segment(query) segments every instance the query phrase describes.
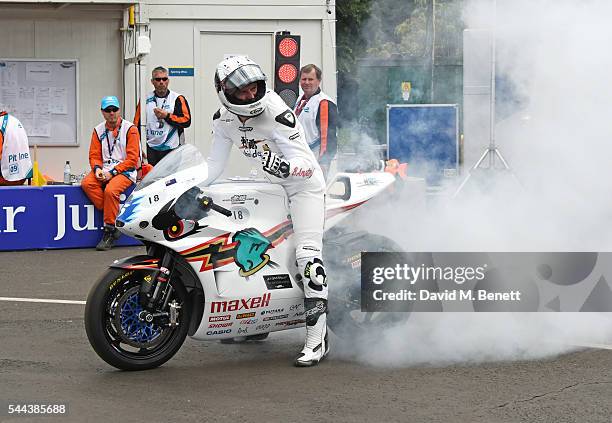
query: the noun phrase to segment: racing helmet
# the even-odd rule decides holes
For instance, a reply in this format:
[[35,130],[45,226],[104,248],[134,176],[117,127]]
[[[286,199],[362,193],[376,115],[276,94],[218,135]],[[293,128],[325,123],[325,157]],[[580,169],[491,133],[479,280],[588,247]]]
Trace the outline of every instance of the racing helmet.
[[[259,115],[265,110],[268,100],[266,85],[266,77],[259,65],[248,58],[244,56],[235,56],[222,60],[218,65],[215,74],[215,88],[220,101],[231,113],[241,116],[250,117]],[[257,92],[254,98],[246,100],[240,100],[235,96],[239,91],[252,83],[257,83]]]

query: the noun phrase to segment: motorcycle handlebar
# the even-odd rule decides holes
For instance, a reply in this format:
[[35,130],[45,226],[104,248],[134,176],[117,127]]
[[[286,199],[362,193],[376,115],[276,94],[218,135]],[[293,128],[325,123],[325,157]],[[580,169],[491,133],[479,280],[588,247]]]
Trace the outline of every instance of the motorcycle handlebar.
[[198,203],[201,209],[207,212],[207,211],[211,209],[228,217],[232,217],[232,212],[224,207],[218,205],[213,202],[212,198],[205,196],[201,196],[203,197],[198,197]]
[[211,206],[212,209],[228,217],[230,217],[232,216],[232,212],[229,210],[221,206],[212,203]]

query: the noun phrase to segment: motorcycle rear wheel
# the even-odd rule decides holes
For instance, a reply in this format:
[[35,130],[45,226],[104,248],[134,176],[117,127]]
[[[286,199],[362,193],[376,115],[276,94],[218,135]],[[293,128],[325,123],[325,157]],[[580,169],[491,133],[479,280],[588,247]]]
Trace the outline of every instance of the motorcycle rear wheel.
[[105,362],[118,369],[131,371],[152,369],[166,363],[179,349],[187,336],[190,312],[188,308],[187,293],[182,284],[170,281],[173,291],[169,302],[174,301],[180,305],[178,321],[178,326],[172,327],[141,321],[138,317],[142,308],[138,301],[138,291],[145,273],[129,270],[111,268],[103,275],[90,290],[85,307],[85,328],[90,343],[94,350]]
[[[401,251],[401,246],[385,236],[368,233],[363,233],[356,242],[335,246],[337,254],[334,260],[329,261],[326,255],[326,265],[329,265],[328,272],[330,279],[328,324],[333,332],[342,339],[358,342],[363,339],[371,340],[373,336],[380,335],[382,330],[399,325],[407,321],[410,316],[410,312],[361,312],[361,252],[384,252],[393,253]],[[330,251],[329,247],[326,251]]]

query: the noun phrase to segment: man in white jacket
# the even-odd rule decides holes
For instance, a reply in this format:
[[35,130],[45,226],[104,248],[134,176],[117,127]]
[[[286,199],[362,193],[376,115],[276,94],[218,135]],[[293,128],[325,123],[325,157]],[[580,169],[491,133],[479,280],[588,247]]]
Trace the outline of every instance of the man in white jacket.
[[296,259],[303,283],[305,296],[304,306],[307,329],[305,345],[295,362],[296,366],[314,366],[329,353],[326,318],[327,308],[327,283],[322,258],[322,236],[324,224],[324,201],[325,183],[321,168],[306,141],[304,131],[294,114],[277,94],[266,87],[266,77],[258,65],[246,57],[236,56],[224,60],[218,65],[215,75],[215,85],[218,96],[223,106],[213,117],[213,142],[208,161],[209,176],[205,184],[210,184],[222,173],[229,156],[232,145],[236,145],[246,157],[257,163],[270,181],[282,185],[288,194],[296,247]]
[[22,185],[27,177],[31,177],[32,165],[31,159],[29,151],[28,138],[25,129],[19,120],[5,111],[0,111],[0,185]]

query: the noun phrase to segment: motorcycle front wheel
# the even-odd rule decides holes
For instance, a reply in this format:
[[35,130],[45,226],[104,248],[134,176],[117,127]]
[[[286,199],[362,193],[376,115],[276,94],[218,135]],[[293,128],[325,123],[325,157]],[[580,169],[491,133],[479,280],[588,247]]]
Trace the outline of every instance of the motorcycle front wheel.
[[145,273],[138,271],[111,268],[103,275],[90,290],[85,307],[85,328],[90,344],[98,355],[110,365],[123,370],[146,370],[160,366],[174,356],[184,342],[188,331],[189,315],[187,293],[183,285],[170,280],[172,288],[169,299],[165,304],[165,310],[154,310],[159,313],[168,315],[169,303],[179,306],[176,324],[172,326],[157,319],[149,322],[141,318],[143,309],[139,302],[139,289]]

